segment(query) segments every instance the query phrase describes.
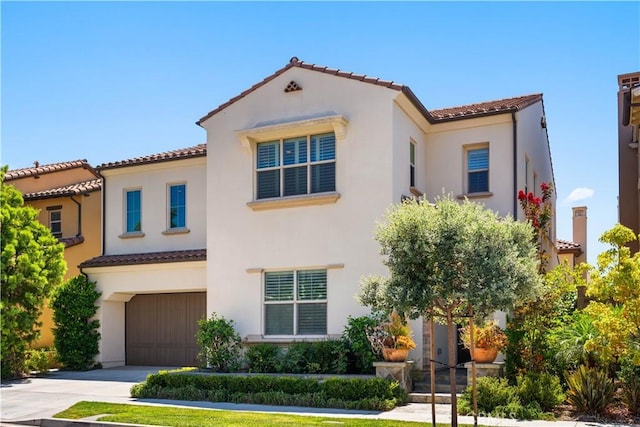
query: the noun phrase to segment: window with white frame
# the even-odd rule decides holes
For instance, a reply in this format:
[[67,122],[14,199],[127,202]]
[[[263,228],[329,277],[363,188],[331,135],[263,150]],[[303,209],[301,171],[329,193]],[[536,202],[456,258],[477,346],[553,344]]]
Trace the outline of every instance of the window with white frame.
[[134,233],[142,231],[141,222],[141,190],[139,189],[125,190],[125,233]]
[[416,186],[415,181],[415,167],[416,149],[416,145],[414,141],[410,141],[410,187],[414,187]]
[[170,185],[168,190],[169,194],[169,210],[168,214],[169,224],[169,229],[178,229],[186,227],[186,184],[182,183],[178,184],[174,184]]
[[264,199],[335,191],[336,156],[335,149],[335,135],[333,132],[258,143],[256,151],[257,155],[256,172],[256,199]]
[[60,207],[56,207],[48,209],[48,213],[49,227],[53,236],[57,238],[62,238],[62,214],[61,216],[62,211]]
[[286,271],[264,272],[264,335],[326,335],[327,331],[327,270],[296,270],[292,271]]
[[467,183],[467,192],[470,193],[489,192],[489,147],[483,147],[481,148],[467,150],[467,174],[468,178]]

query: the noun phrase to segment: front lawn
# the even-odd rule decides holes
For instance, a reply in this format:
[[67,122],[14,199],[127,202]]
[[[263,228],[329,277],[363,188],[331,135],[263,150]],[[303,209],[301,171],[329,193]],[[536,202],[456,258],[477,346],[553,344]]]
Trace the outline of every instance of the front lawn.
[[[333,425],[367,427],[386,427],[399,426],[414,427],[425,423],[389,420],[377,420],[357,418],[342,418],[266,413],[198,409],[188,409],[169,407],[121,404],[82,401],[64,411],[54,415],[55,418],[78,419],[104,414],[109,414],[99,418],[99,421],[182,427],[202,426],[260,426],[273,427],[286,425],[295,426],[322,426]],[[439,427],[445,427],[449,424],[438,424]]]

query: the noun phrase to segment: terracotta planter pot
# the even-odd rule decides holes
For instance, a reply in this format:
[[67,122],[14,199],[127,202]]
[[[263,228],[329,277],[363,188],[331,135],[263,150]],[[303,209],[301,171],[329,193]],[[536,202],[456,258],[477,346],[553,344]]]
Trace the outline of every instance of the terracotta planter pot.
[[474,358],[477,363],[492,363],[496,358],[498,353],[498,349],[494,348],[487,349],[481,348],[474,348]]
[[384,347],[382,350],[382,354],[385,361],[392,362],[401,362],[406,361],[409,351],[408,349],[397,349]]

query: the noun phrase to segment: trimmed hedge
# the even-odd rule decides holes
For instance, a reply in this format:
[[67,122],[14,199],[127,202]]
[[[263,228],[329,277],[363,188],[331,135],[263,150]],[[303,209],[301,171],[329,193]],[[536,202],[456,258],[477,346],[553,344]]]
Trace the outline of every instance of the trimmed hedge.
[[161,372],[147,376],[147,381],[134,385],[131,389],[131,396],[137,398],[150,398],[240,403],[316,407],[325,407],[345,409],[378,410],[389,410],[406,402],[406,393],[399,383],[379,378],[331,378],[324,380],[317,379],[259,375],[253,376],[193,374]]

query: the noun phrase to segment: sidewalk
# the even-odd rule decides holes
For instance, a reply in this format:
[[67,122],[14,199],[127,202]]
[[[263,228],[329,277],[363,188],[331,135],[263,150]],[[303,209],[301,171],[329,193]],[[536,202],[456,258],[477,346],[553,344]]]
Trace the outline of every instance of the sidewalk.
[[[134,399],[128,396],[131,386],[145,379],[148,373],[157,372],[158,367],[122,367],[84,372],[53,372],[45,376],[2,384],[0,391],[0,402],[1,408],[0,425],[10,425],[14,422],[52,418],[50,417],[80,401],[94,401],[143,405],[201,408],[212,410],[223,410],[246,411],[266,413],[285,413],[310,416],[417,421],[431,426],[431,404],[411,403],[387,412],[342,410],[326,408],[309,408],[277,406],[148,399]],[[588,422],[560,421],[525,421],[480,417],[477,425],[484,426],[543,427],[620,427],[622,424],[608,424]],[[436,422],[441,423],[451,423],[451,405],[439,404],[436,407]],[[473,417],[458,416],[458,424],[473,424]]]

